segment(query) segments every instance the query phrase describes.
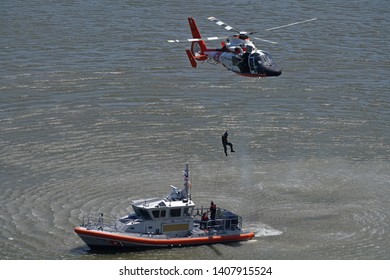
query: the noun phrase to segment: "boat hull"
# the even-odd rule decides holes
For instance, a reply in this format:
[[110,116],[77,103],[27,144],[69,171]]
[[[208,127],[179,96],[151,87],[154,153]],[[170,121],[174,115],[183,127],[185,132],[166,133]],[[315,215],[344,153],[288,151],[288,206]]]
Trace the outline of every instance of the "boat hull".
[[120,248],[144,248],[167,247],[193,246],[219,243],[236,242],[249,240],[253,238],[255,234],[253,232],[233,234],[215,235],[209,235],[197,237],[190,237],[170,238],[153,235],[127,234],[115,233],[96,230],[90,230],[83,227],[76,227],[74,230],[77,235],[91,248],[105,248],[109,249]]

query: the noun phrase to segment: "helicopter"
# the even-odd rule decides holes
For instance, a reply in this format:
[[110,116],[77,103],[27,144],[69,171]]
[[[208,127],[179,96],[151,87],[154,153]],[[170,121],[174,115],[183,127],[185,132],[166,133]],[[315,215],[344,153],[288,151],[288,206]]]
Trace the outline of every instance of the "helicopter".
[[[209,21],[213,22],[229,31],[235,31],[234,35],[226,37],[211,37],[203,38],[193,17],[189,17],[188,21],[193,38],[184,40],[167,40],[171,43],[186,42],[191,42],[191,48],[185,50],[192,67],[196,68],[199,60],[201,62],[207,61],[214,64],[222,64],[226,69],[243,76],[250,77],[262,77],[281,76],[282,70],[274,61],[270,53],[266,51],[257,49],[255,45],[249,36],[256,32],[250,32],[240,31],[214,17],[208,17]],[[212,49],[208,48],[205,41],[220,40],[221,39],[225,40],[221,42],[221,48]],[[306,20],[292,23],[280,26],[265,29],[265,31],[269,31],[294,25],[316,20],[316,18]],[[254,39],[272,44],[277,44],[277,42],[267,40],[259,38],[253,37]]]

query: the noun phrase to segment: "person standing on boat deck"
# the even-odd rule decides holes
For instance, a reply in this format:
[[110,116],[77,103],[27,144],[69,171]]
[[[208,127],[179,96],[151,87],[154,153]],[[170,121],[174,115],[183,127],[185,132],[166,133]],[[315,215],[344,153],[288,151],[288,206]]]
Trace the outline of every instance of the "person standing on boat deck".
[[206,212],[204,213],[203,214],[201,220],[201,227],[199,228],[203,229],[206,229],[207,227],[207,223],[209,219]]
[[230,146],[231,152],[236,152],[233,149],[233,144],[228,142],[227,136],[228,138],[228,133],[226,130],[225,132],[222,136],[222,143],[224,148],[224,152],[226,156],[228,156],[227,151],[227,146]]
[[216,208],[217,208],[215,203],[212,201],[211,200],[210,211],[210,218],[211,220],[215,220],[216,212]]

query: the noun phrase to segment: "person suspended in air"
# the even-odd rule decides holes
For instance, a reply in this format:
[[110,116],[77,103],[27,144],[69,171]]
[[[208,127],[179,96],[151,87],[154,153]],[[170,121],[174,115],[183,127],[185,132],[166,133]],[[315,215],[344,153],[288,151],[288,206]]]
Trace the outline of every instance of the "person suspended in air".
[[230,147],[231,152],[236,152],[233,149],[233,144],[229,142],[228,141],[228,133],[226,130],[225,132],[222,136],[222,142],[224,150],[225,155],[228,156],[227,151],[227,146],[231,146]]

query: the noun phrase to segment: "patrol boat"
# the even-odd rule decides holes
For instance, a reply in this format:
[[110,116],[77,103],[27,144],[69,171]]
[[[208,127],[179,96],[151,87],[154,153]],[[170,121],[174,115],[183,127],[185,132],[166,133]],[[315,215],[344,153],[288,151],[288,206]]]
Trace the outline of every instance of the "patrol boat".
[[[171,192],[164,198],[152,198],[134,201],[132,203],[133,211],[122,217],[118,218],[108,216],[101,213],[92,213],[84,216],[82,224],[74,229],[75,233],[92,249],[124,249],[187,246],[244,241],[249,240],[256,236],[254,232],[242,230],[242,217],[228,210],[217,207],[215,213],[211,213],[208,207],[197,208],[191,198],[190,189],[189,170],[187,162],[184,172],[184,189],[179,189],[171,185]],[[213,219],[204,219],[204,217],[210,217],[210,213]]]

